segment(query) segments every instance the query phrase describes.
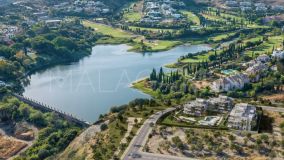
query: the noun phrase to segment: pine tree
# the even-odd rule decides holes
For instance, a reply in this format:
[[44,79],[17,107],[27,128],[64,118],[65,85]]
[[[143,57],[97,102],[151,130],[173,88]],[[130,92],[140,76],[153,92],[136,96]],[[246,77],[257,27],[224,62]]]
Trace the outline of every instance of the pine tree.
[[152,73],[150,75],[150,80],[152,81],[157,80],[157,77],[156,70],[157,69],[153,68]]
[[164,71],[163,73],[163,68],[161,66],[158,78],[158,80],[160,83],[163,79]]

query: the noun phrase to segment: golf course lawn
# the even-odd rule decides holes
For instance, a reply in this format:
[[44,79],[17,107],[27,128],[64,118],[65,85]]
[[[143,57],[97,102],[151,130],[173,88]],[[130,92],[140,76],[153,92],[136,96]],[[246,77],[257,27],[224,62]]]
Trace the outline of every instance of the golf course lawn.
[[95,29],[96,32],[102,33],[102,34],[111,36],[115,38],[130,38],[134,36],[130,33],[122,30],[118,28],[114,28],[110,26],[103,24],[87,21],[83,21],[83,25],[87,26],[85,27],[90,27],[94,29]]

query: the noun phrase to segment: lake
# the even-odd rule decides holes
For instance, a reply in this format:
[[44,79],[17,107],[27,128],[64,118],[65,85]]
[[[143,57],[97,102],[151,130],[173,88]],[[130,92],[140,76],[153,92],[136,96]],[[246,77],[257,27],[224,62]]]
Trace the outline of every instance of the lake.
[[168,51],[152,53],[140,53],[128,52],[129,47],[126,45],[100,45],[93,47],[92,55],[84,58],[78,62],[67,65],[60,65],[34,74],[30,76],[30,84],[25,87],[24,95],[35,100],[42,102],[58,109],[72,114],[87,121],[92,122],[96,121],[100,114],[106,114],[112,106],[125,104],[136,98],[150,98],[150,96],[129,87],[131,82],[149,75],[153,68],[159,69],[162,66],[169,63],[174,62],[182,55],[189,53],[195,53],[204,50],[208,50],[211,48],[206,45],[187,45],[179,46]]

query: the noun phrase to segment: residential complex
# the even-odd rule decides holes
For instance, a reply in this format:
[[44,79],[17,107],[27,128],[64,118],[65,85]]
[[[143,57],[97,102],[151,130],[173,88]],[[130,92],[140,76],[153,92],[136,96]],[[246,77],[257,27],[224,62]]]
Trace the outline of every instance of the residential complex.
[[178,8],[184,7],[185,5],[183,2],[170,0],[145,0],[143,9],[144,15],[143,19],[141,19],[141,22],[149,23],[167,21],[178,20],[182,18],[182,15],[178,12]]
[[236,104],[234,108],[232,110],[229,115],[228,122],[228,127],[234,129],[251,131],[257,124],[257,115],[256,108],[255,106],[244,103],[239,103],[241,104]]
[[18,26],[5,25],[1,25],[0,23],[0,42],[2,42],[10,44],[12,43],[12,38],[13,38],[18,34],[21,32],[20,28],[16,27]]
[[[205,125],[214,126],[219,121],[221,117],[217,116],[207,116],[208,111],[209,112],[215,112],[219,114],[224,114],[229,113],[227,125],[229,128],[241,130],[246,130],[250,131],[256,127],[257,123],[257,117],[258,117],[255,106],[245,103],[241,103],[237,104],[234,106],[232,98],[225,96],[219,95],[219,97],[206,99],[197,99],[188,103],[183,106],[183,113],[188,115],[191,116],[195,116],[199,117],[201,116],[205,116],[205,119],[199,122],[200,125]],[[189,118],[185,117],[179,117],[180,119],[194,121]]]
[[234,10],[240,10],[244,12],[254,11],[258,13],[265,13],[270,7],[272,11],[277,12],[282,12],[284,11],[284,7],[279,5],[274,5],[270,6],[263,3],[254,3],[250,0],[247,1],[243,0],[240,1],[236,0],[228,0],[224,2],[227,9]]
[[265,55],[261,55],[256,58],[256,59],[243,64],[243,66],[248,67],[246,70],[241,73],[238,73],[225,77],[219,79],[214,81],[211,85],[211,90],[215,92],[227,92],[233,90],[240,89],[244,88],[245,84],[246,84],[250,82],[257,82],[261,79],[260,78],[265,76],[266,75],[265,71],[268,71],[269,68],[267,64],[271,60],[269,56]]
[[183,113],[188,114],[194,116],[200,116],[206,114],[207,111],[211,111],[216,112],[223,113],[227,112],[231,110],[233,106],[233,99],[229,97],[225,96],[219,95],[219,97],[213,98],[207,99],[209,100],[204,99],[200,99],[200,98],[185,104],[183,107],[184,107]]
[[237,73],[239,74],[232,75],[224,78],[221,78],[213,82],[211,86],[211,90],[215,92],[226,92],[232,90],[239,89],[243,88],[245,84],[249,83],[249,77],[245,74],[241,73]]

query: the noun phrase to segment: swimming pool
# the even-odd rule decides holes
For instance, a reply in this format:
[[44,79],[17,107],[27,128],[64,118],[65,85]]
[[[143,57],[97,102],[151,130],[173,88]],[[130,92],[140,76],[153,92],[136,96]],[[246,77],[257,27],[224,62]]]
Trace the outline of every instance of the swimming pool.
[[228,70],[222,70],[221,73],[227,75],[232,75],[238,73],[238,71],[236,70],[230,69],[226,69]]

